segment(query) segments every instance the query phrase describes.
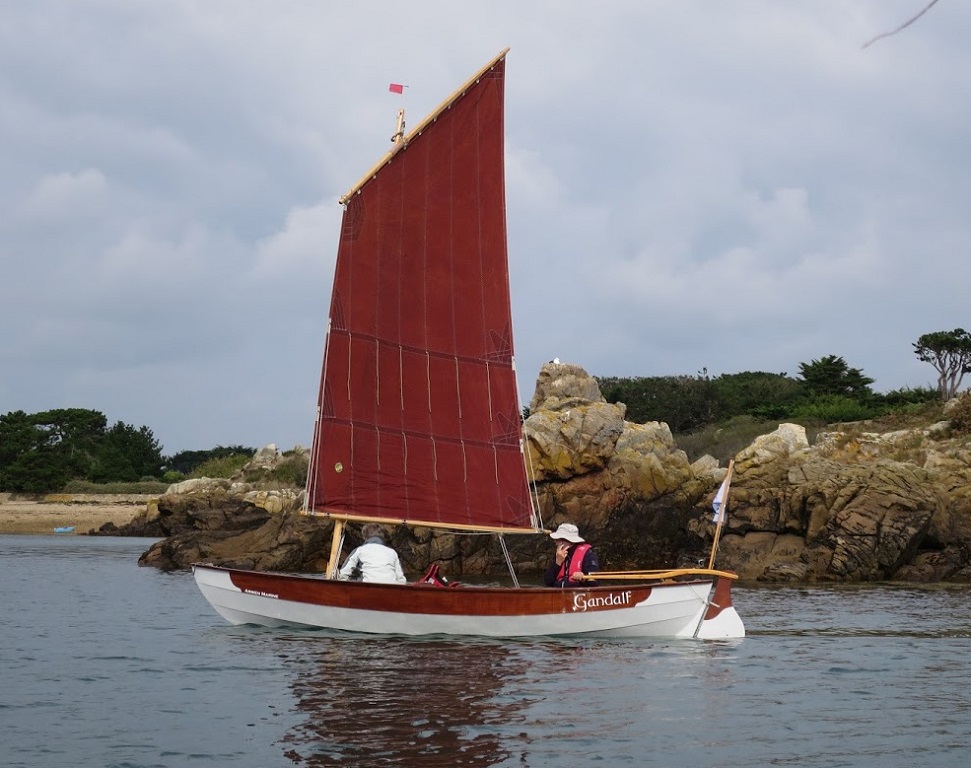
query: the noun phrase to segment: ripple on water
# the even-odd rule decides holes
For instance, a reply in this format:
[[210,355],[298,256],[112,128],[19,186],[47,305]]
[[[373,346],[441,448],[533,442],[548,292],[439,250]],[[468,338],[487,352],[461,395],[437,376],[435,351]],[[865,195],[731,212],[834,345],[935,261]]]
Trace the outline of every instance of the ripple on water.
[[189,574],[165,574],[135,566],[144,541],[46,537],[0,538],[0,578],[7,589],[0,631],[0,742],[5,746],[4,765],[16,768],[201,765],[410,766],[774,766],[880,768],[962,765],[971,734],[971,592],[962,588],[736,588],[735,599],[750,636],[732,641],[612,641],[581,639],[521,642],[380,638],[227,626],[201,598]]

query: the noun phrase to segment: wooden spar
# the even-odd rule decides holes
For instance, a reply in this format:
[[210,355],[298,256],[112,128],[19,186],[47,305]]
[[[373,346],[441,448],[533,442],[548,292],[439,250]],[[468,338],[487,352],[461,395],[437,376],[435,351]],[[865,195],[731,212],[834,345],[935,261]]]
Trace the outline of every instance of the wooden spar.
[[437,528],[456,531],[465,531],[477,533],[516,534],[534,534],[547,533],[543,529],[523,528],[497,528],[490,526],[482,526],[463,524],[411,520],[407,518],[392,518],[376,516],[357,515],[342,513],[332,513],[321,510],[301,510],[300,514],[312,517],[318,517],[342,522],[373,522],[386,525],[403,525],[411,527]]
[[[719,539],[724,521],[727,517],[729,494],[734,464],[734,460],[730,460],[726,477],[723,482],[724,494],[718,512],[716,529],[711,552],[708,564],[708,569],[712,569],[715,558]],[[722,492],[720,486],[718,493]]]
[[377,173],[379,169],[391,160],[397,152],[405,148],[413,137],[419,134],[473,84],[508,54],[508,47],[503,50],[491,61],[459,87],[420,123],[402,140],[394,142],[393,148],[347,192],[338,200],[342,206],[367,183]]
[[688,576],[704,576],[721,577],[731,579],[738,579],[737,574],[725,571],[697,568],[687,568],[683,569],[659,570],[604,571],[587,574],[576,574],[575,577],[577,581],[592,580],[668,580],[679,577]]
[[391,138],[392,143],[396,145],[400,143],[404,140],[405,120],[405,112],[404,107],[398,110],[396,129],[394,134]]
[[333,532],[331,549],[326,574],[326,578],[331,579],[335,577],[337,570],[337,566],[342,546],[344,531],[344,520],[336,520]]

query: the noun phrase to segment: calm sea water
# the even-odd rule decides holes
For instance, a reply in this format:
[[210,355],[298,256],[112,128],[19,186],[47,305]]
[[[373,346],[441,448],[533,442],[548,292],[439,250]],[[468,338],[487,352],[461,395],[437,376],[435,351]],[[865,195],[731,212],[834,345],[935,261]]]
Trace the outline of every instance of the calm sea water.
[[187,573],[167,574],[135,565],[148,540],[44,536],[0,536],[0,764],[13,767],[286,766],[682,766],[948,767],[966,764],[971,738],[971,589],[856,588],[852,589],[738,588],[735,600],[751,636],[739,641],[579,641],[495,642],[389,639],[229,627],[207,605]]

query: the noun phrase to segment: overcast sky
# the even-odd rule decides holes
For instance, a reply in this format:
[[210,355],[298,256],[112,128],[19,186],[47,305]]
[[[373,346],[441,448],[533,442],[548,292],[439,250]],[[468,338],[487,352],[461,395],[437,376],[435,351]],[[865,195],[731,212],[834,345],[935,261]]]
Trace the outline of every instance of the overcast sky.
[[[78,407],[152,431],[167,453],[225,445],[309,445],[341,210],[337,199],[387,151],[399,105],[412,125],[507,45],[506,135],[509,244],[520,389],[527,403],[542,363],[556,356],[604,377],[764,371],[798,376],[800,363],[835,354],[874,379],[876,391],[934,385],[936,372],[914,356],[912,344],[923,333],[971,326],[971,2],[943,0],[909,28],[863,49],[863,43],[913,17],[926,0],[630,0],[626,2],[326,2],[322,0],[0,0],[0,413]],[[387,91],[390,81],[408,85],[402,97]]]

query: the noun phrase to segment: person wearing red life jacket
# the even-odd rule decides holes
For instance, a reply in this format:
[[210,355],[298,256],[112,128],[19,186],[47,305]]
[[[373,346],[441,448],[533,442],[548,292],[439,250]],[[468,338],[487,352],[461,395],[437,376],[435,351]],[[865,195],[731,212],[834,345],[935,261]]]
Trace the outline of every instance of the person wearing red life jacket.
[[579,587],[595,585],[598,582],[579,578],[577,574],[587,574],[601,570],[599,558],[590,545],[579,534],[577,526],[569,523],[562,523],[549,535],[556,543],[555,555],[544,576],[545,584],[550,587]]

